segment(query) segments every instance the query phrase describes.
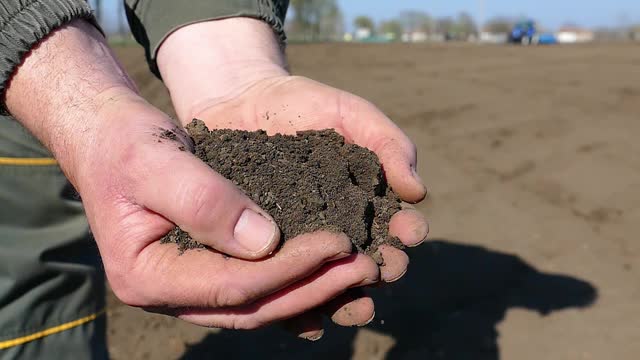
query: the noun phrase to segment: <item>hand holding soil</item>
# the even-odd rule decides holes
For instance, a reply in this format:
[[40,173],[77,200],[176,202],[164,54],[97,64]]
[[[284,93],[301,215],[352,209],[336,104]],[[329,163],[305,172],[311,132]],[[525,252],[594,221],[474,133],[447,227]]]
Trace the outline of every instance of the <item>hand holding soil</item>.
[[[197,105],[212,103],[209,99],[202,99],[193,108],[198,112],[190,112],[188,118],[180,118],[184,125],[188,124],[195,118],[203,120],[209,129],[233,129],[251,131],[265,130],[268,135],[281,134],[293,135],[301,131],[333,129],[343,137],[347,143],[355,144],[370,150],[377,156],[382,166],[387,183],[400,200],[410,203],[420,202],[426,196],[426,189],[415,172],[416,156],[415,146],[399,128],[372,104],[361,98],[303,77],[287,76],[276,76],[259,81],[232,99],[203,108]],[[406,246],[414,246],[425,240],[429,228],[424,217],[410,206],[390,217],[388,234],[399,239]],[[384,264],[381,268],[382,280],[395,281],[407,270],[408,258],[405,253],[392,246],[383,245],[378,249],[384,258]]]
[[[419,202],[426,196],[426,190],[415,170],[416,147],[397,126],[372,104],[352,94],[304,78],[289,75],[284,55],[271,29],[263,23],[249,19],[233,19],[189,25],[174,32],[163,43],[158,52],[158,66],[167,87],[180,122],[185,126],[195,118],[202,119],[209,129],[265,130],[268,135],[281,134],[294,135],[297,131],[332,129],[344,137],[347,143],[361,146],[375,152],[382,165],[388,184],[402,201],[413,203]],[[297,312],[298,316],[288,320],[289,328],[304,338],[317,339],[322,335],[322,314],[326,314],[337,324],[349,326],[366,324],[374,317],[374,308],[372,299],[351,288],[371,284],[371,266],[376,269],[374,278],[388,282],[398,280],[406,271],[409,260],[405,252],[392,246],[382,245],[378,249],[385,263],[379,268],[370,257],[362,254],[353,254],[342,260],[319,267],[314,275],[306,278],[295,286],[295,290],[283,290],[246,308],[239,317],[246,321],[259,319],[262,324],[279,319],[291,318],[290,314]],[[406,207],[391,217],[388,228],[389,235],[398,239],[406,246],[414,246],[425,240],[428,230],[427,223],[421,213]],[[202,200],[203,212],[220,210],[213,195],[210,202]],[[298,243],[301,237],[308,239],[316,233],[299,236],[287,241],[274,257],[278,257],[292,242]],[[357,285],[345,286],[353,277],[363,277],[369,280]],[[200,46],[206,39],[217,39],[214,46]],[[332,300],[328,303],[320,300],[333,293]],[[334,234],[333,242],[347,239]],[[175,223],[199,240],[191,230]],[[195,253],[207,252],[187,251],[182,257]],[[309,306],[310,300],[324,305]],[[161,245],[177,254],[175,248]],[[333,292],[340,288],[339,295]]]
[[[202,326],[242,329],[252,329],[289,318],[295,331],[316,339],[321,316],[318,308],[327,312],[337,324],[348,325],[364,324],[374,316],[372,299],[351,294],[347,290],[399,278],[405,271],[409,259],[399,248],[379,246],[384,262],[382,272],[369,256],[352,252],[352,243],[345,235],[321,230],[292,237],[270,256],[279,245],[280,233],[272,217],[226,178],[217,173],[186,149],[193,145],[185,132],[177,129],[171,119],[141,98],[109,51],[102,35],[88,23],[76,21],[45,40],[50,46],[40,46],[19,69],[7,94],[7,107],[52,151],[66,175],[81,195],[88,222],[94,235],[112,291],[126,304],[175,316]],[[379,156],[390,185],[402,199],[412,202],[422,200],[426,191],[415,174],[415,148],[402,132],[370,104],[356,97],[308,80],[282,75],[283,70],[256,81],[237,73],[232,77],[247,88],[227,90],[232,97],[211,99],[193,91],[175,91],[175,70],[185,89],[203,89],[196,84],[219,84],[201,79],[211,62],[205,61],[198,67],[175,63],[168,72],[159,58],[160,68],[176,104],[187,104],[184,98],[194,101],[193,105],[210,128],[229,127],[251,130],[265,129],[270,133],[333,128],[349,142],[371,149]],[[388,233],[406,245],[415,245],[426,237],[426,223],[416,211],[402,210],[391,217]],[[209,249],[181,253],[157,241],[177,225]],[[374,227],[374,217],[361,238],[363,250],[375,228],[376,238],[385,238],[384,230]],[[268,25],[253,20],[267,38],[274,36]],[[182,45],[177,32],[164,42],[163,49],[174,39]],[[358,179],[357,172],[353,172],[356,182],[364,186],[368,181]],[[172,54],[194,54],[190,51],[168,51]],[[213,22],[202,26],[217,26],[222,23]],[[266,75],[252,67],[252,73]],[[208,59],[194,55],[190,59]],[[257,47],[242,46],[253,51]],[[216,56],[221,52],[209,49]]]
[[[294,134],[300,131],[334,129],[349,143],[356,144],[369,149],[379,158],[388,184],[402,201],[413,203],[419,202],[426,196],[426,190],[415,171],[416,155],[415,146],[401,130],[372,104],[359,97],[305,78],[292,76],[274,76],[254,83],[234,98],[219,103],[213,99],[193,97],[197,100],[191,108],[198,111],[188,111],[180,119],[186,125],[195,117],[203,120],[209,129],[236,129],[250,131],[265,130],[267,134]],[[322,330],[322,313],[326,314],[337,324],[349,326],[368,322],[374,315],[373,299],[359,292],[349,291],[316,311],[307,313],[289,321],[295,331],[308,334],[315,334]],[[405,246],[416,246],[426,239],[428,231],[428,224],[421,214],[406,204],[403,209],[392,215],[393,210],[384,216],[392,216],[384,220],[383,231],[387,230],[386,223],[388,219],[388,235],[399,240]],[[381,281],[392,282],[406,274],[409,257],[396,246],[382,245],[378,247]],[[238,174],[236,180],[241,187],[242,175]],[[295,180],[286,175],[283,180]]]
[[[302,235],[290,240],[275,255],[264,258],[278,246],[279,232],[271,217],[235,186],[185,149],[193,144],[182,130],[173,131],[175,122],[140,97],[111,54],[102,35],[89,23],[77,20],[46,39],[47,46],[40,46],[31,53],[11,82],[11,88],[6,95],[7,108],[19,119],[52,151],[61,167],[82,197],[84,209],[113,292],[126,304],[179,317],[196,324],[216,327],[250,329],[295,316],[324,304],[350,288],[378,282],[380,274],[376,265],[368,256],[351,254],[352,243],[344,236],[323,232]],[[187,230],[201,242],[218,251],[193,251],[180,256],[175,249],[157,241],[176,225]]]
[[[273,219],[230,181],[212,169],[186,149],[193,145],[187,135],[166,115],[142,99],[110,53],[100,33],[88,23],[77,21],[46,39],[51,46],[40,46],[19,69],[7,94],[7,106],[54,154],[62,169],[81,195],[87,218],[101,255],[105,271],[113,292],[126,304],[171,315],[204,326],[241,329],[252,329],[274,322],[301,316],[295,320],[302,332],[322,318],[315,309],[326,309],[336,322],[346,325],[364,324],[374,315],[371,299],[344,295],[348,289],[375,284],[382,279],[396,278],[406,270],[407,257],[401,250],[379,248],[386,262],[382,272],[369,256],[352,252],[352,244],[345,235],[321,231],[302,234],[287,241],[271,256],[267,256],[279,246],[280,232]],[[414,147],[391,122],[357,107],[365,102],[350,100],[346,94],[303,79],[290,77],[269,77],[270,81],[244,82],[251,90],[235,92],[235,101],[199,103],[204,120],[227,119],[237,127],[278,129],[256,122],[257,115],[248,111],[258,109],[262,117],[265,104],[278,107],[291,103],[301,105],[292,113],[309,120],[323,119],[314,123],[294,123],[294,117],[284,119],[290,126],[282,131],[304,130],[306,125],[321,129],[336,128],[347,140],[371,148],[380,157],[391,185],[401,197],[411,201],[421,200],[425,190],[412,175],[411,164],[415,163]],[[420,242],[426,233],[426,223],[414,212],[401,211],[391,218],[390,233],[408,245]],[[157,241],[177,225],[210,249],[203,251],[190,251],[180,255],[176,249]],[[206,101],[193,93],[174,92],[171,73],[160,69],[173,95]],[[185,79],[185,69],[195,69],[201,76],[203,68],[176,66],[172,68],[182,73],[184,86],[192,88]],[[312,114],[319,106],[326,107],[332,114]],[[206,116],[218,110],[223,111],[224,117]],[[189,77],[201,84],[208,84],[200,77]],[[272,37],[272,30],[257,22]],[[214,104],[237,105],[223,108]],[[310,98],[321,103],[307,103]],[[340,311],[345,305],[350,311]]]

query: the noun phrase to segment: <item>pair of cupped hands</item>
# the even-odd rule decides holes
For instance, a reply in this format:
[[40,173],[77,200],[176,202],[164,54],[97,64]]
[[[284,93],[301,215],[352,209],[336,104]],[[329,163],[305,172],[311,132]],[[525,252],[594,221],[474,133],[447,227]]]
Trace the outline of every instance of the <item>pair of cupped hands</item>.
[[[157,133],[177,127],[169,117],[143,100],[102,39],[101,35],[84,21],[75,21],[54,33],[30,53],[16,73],[6,94],[7,108],[51,150],[82,197],[89,223],[99,248],[110,285],[117,296],[127,304],[175,316],[197,325],[248,330],[280,321],[301,337],[315,341],[323,335],[323,315],[343,326],[363,325],[374,319],[374,302],[360,288],[397,280],[406,272],[409,260],[404,251],[386,246],[379,248],[385,263],[379,267],[370,257],[352,252],[352,244],[345,235],[322,231],[301,235],[279,246],[280,233],[273,219],[235,186],[180,146],[193,146],[184,131],[177,131],[178,140],[157,142]],[[232,19],[189,25],[171,34],[158,50],[158,65],[182,126],[198,117],[210,128],[265,129],[269,134],[333,128],[349,141],[368,148],[378,155],[391,188],[407,203],[420,202],[427,192],[416,171],[416,149],[407,136],[372,104],[356,96],[305,78],[289,75],[277,41],[268,25],[252,19]],[[428,225],[420,213],[408,205],[390,219],[389,232],[410,248],[426,240]],[[176,247],[157,241],[177,224],[209,249],[179,253]],[[266,118],[264,114],[285,106],[287,110]],[[29,98],[39,98],[39,106],[30,106]],[[71,69],[60,73],[55,66]]]

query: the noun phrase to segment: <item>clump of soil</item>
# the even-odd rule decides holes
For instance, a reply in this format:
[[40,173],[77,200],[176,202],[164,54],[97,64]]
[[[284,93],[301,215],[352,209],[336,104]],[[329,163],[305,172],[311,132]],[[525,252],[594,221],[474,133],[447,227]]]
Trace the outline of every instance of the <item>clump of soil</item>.
[[[193,140],[196,155],[216,171],[232,181],[261,207],[271,215],[279,226],[284,242],[300,234],[323,229],[345,233],[351,240],[358,251],[380,258],[376,251],[381,244],[403,247],[398,239],[388,236],[388,224],[391,216],[400,210],[400,200],[387,184],[383,171],[376,155],[368,149],[352,144],[347,144],[342,136],[331,130],[297,132],[297,136],[281,135],[268,136],[265,131],[214,130],[210,131],[202,121],[195,120],[186,127]],[[177,243],[182,251],[203,246],[179,228],[175,228],[161,241]]]

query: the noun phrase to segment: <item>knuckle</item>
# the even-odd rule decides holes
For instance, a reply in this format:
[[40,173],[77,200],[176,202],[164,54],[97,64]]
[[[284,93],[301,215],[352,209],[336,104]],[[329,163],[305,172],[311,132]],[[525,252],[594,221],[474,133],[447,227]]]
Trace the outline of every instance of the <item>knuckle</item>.
[[190,219],[195,227],[205,226],[210,223],[216,211],[216,206],[217,202],[215,201],[217,190],[215,187],[210,184],[198,184],[183,193],[183,197],[182,201],[184,206],[185,214],[190,214],[186,217]]

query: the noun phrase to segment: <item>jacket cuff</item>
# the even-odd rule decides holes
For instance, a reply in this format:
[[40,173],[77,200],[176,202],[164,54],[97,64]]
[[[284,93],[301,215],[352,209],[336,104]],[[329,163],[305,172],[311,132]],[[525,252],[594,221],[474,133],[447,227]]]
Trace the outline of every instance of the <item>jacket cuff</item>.
[[[0,113],[7,113],[4,101],[4,95],[9,79],[26,54],[40,41],[57,28],[77,18],[85,18],[99,28],[89,5],[83,0],[38,0],[34,1],[9,1],[7,13],[0,12],[3,28],[0,34],[0,81]],[[17,3],[12,9],[10,3]]]
[[132,32],[135,38],[145,49],[145,54],[151,70],[157,77],[161,78],[156,60],[158,50],[163,41],[172,33],[180,28],[194,23],[236,17],[248,17],[261,20],[269,24],[277,35],[282,46],[284,46],[286,39],[284,28],[284,23],[289,1],[285,0],[250,0],[216,1],[205,0],[192,1],[187,4],[181,1],[169,0],[127,0],[127,15]]

